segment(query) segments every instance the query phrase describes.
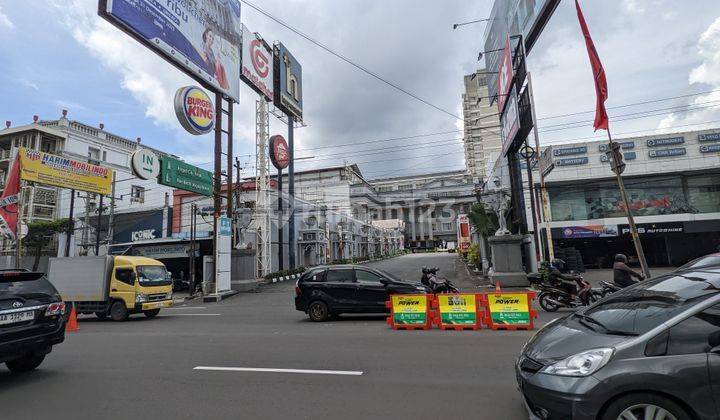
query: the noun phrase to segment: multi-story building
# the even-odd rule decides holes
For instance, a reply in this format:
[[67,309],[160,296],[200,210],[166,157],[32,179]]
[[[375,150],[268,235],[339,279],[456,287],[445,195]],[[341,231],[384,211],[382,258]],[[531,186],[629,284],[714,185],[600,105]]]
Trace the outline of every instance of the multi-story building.
[[502,148],[500,134],[498,109],[496,105],[491,103],[488,91],[488,79],[484,68],[464,77],[465,92],[462,96],[463,100],[464,134],[463,136],[466,168],[476,185],[482,180],[489,162],[494,160]]

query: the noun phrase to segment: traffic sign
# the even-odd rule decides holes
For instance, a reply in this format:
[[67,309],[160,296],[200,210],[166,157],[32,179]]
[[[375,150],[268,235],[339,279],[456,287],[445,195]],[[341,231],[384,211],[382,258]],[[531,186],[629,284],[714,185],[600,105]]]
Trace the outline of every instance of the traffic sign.
[[211,172],[194,166],[181,161],[177,159],[166,156],[161,159],[161,171],[160,184],[180,189],[197,193],[201,195],[209,196],[213,196],[213,176]]
[[131,158],[131,166],[134,174],[142,179],[148,180],[157,178],[160,173],[160,162],[156,154],[148,149],[142,148],[134,152]]

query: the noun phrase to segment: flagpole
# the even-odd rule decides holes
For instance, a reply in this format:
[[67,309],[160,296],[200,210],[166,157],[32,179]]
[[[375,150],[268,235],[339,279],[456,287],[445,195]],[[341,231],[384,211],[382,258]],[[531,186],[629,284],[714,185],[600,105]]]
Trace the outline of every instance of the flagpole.
[[[616,177],[621,197],[624,204],[633,243],[643,272],[646,278],[650,278],[650,273],[636,226],[623,181],[622,176],[619,170],[615,170]],[[609,127],[606,129],[609,143],[608,146],[608,150],[613,151],[613,143]],[[615,153],[610,153],[614,161],[615,159]],[[615,167],[619,168],[619,162],[615,162]]]
[[23,183],[20,179],[17,200],[18,217],[15,232],[16,241],[15,258],[15,269],[21,269],[21,239],[23,207]]

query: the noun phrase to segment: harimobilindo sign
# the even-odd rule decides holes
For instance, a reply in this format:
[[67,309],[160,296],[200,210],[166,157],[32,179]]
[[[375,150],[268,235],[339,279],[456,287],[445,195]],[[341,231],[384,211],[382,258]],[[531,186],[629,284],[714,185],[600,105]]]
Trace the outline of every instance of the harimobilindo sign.
[[213,176],[211,172],[194,166],[173,158],[167,156],[162,158],[161,163],[161,169],[160,184],[180,189],[197,193],[201,195],[209,196],[213,196]]
[[18,151],[21,167],[21,179],[32,182],[104,195],[111,195],[113,173],[112,169],[60,156],[20,147]]

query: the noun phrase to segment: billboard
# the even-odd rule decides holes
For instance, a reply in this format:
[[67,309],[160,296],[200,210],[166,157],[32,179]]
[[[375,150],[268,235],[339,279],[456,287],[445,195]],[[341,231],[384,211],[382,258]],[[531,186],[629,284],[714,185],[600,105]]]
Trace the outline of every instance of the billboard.
[[21,168],[21,179],[32,182],[104,195],[111,195],[113,173],[112,169],[84,162],[21,147],[18,151]]
[[511,89],[513,77],[513,68],[511,54],[511,46],[509,37],[507,37],[500,65],[499,73],[497,79],[497,92],[498,96],[497,100],[498,108],[498,112],[501,116],[503,113],[504,107],[507,100],[509,90]]
[[190,133],[194,135],[201,135],[209,133],[214,129],[215,117],[214,105],[211,98],[207,95],[203,89],[192,86],[186,86],[178,89],[175,95],[174,102],[174,107],[176,116],[183,127]]
[[517,98],[515,90],[510,90],[508,93],[506,109],[501,118],[501,134],[503,150],[503,156],[507,154],[519,129],[520,124],[519,121],[519,113],[517,103]]
[[561,228],[561,238],[568,239],[600,238],[609,237],[618,237],[618,225],[589,225],[587,226],[572,226]]
[[299,63],[287,49],[283,44],[278,42],[275,46],[275,55],[274,59],[275,63],[275,105],[288,114],[294,116],[298,119],[302,119],[303,104],[302,91],[302,68]]
[[151,49],[198,81],[203,83],[239,103],[241,26],[240,19],[240,2],[236,0],[100,0],[98,14],[127,33],[147,47]]
[[265,97],[267,101],[274,101],[274,96],[273,51],[265,42],[253,33],[243,24],[242,27],[242,69],[241,76],[242,80],[252,88]]

